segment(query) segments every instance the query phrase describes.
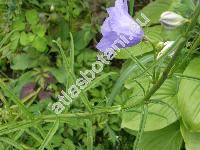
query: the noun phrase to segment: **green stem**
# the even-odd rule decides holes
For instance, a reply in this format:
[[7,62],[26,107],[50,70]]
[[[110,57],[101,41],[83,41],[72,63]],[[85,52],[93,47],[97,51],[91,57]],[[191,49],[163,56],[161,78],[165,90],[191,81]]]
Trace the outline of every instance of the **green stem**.
[[137,135],[136,139],[134,143],[133,150],[135,150],[139,149],[139,147],[142,135],[144,131],[146,123],[148,112],[148,104],[145,104],[143,107],[143,111],[141,116],[140,127],[138,132]]
[[[154,62],[156,62],[157,52],[156,46],[155,45],[151,39],[149,37],[145,36],[145,40],[147,40],[151,45],[153,49],[154,55]],[[153,71],[152,82],[154,83],[156,79],[156,67],[157,66],[153,67]]]
[[130,6],[129,4],[130,8],[130,15],[133,16],[134,16],[134,0],[130,0]]
[[190,50],[190,53],[188,54],[190,54],[194,53],[196,49],[200,44],[200,36],[198,36]]

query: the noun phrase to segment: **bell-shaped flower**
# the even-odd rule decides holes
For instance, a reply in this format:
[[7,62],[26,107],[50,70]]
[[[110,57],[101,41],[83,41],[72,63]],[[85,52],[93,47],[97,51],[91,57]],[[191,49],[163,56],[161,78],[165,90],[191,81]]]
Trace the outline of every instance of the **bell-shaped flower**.
[[97,45],[97,49],[105,53],[106,52],[111,49],[115,50],[133,46],[141,42],[144,36],[144,33],[139,24],[129,15],[128,10],[127,0],[116,0],[115,5],[116,6],[107,9],[109,16],[104,22],[101,28],[101,30],[103,37]]

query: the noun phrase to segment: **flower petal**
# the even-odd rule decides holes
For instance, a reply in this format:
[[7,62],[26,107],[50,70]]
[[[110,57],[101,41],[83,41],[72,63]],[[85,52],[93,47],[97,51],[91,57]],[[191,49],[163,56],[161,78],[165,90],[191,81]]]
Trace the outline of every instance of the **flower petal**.
[[114,32],[118,33],[118,35],[122,33],[128,35],[140,35],[142,30],[138,23],[132,19],[132,18],[127,12],[121,11],[123,10],[116,8],[118,7],[112,7],[107,9],[109,16],[108,21],[107,19],[107,24],[110,25],[110,30],[114,31]]
[[110,18],[106,18],[106,19],[103,24],[101,28],[101,32],[103,36],[105,36],[109,34],[111,31],[112,33],[112,28],[111,30],[109,22]]
[[130,47],[137,44],[141,42],[143,38],[143,33],[142,31],[141,35],[133,35],[135,36],[131,35],[130,36],[124,35],[124,37],[129,41],[126,45],[126,47]]
[[128,12],[128,7],[127,0],[116,0],[115,5],[117,7],[124,10],[124,11]]
[[113,45],[114,41],[118,39],[118,35],[114,32],[110,32],[110,34],[106,36],[103,36],[103,37],[97,45],[96,48],[102,52],[104,52],[108,51],[109,48],[112,48],[112,43]]

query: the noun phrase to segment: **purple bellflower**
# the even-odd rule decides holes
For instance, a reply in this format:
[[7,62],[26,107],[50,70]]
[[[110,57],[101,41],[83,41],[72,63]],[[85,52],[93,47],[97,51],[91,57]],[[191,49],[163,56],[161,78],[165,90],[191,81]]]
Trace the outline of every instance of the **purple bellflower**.
[[129,15],[128,10],[127,0],[116,0],[115,5],[115,7],[108,8],[107,11],[109,15],[109,16],[104,22],[101,28],[101,30],[103,37],[97,45],[97,49],[105,53],[108,51],[113,50],[118,50],[122,48],[130,47],[137,44],[142,41],[143,37],[144,37],[144,33],[139,24]]

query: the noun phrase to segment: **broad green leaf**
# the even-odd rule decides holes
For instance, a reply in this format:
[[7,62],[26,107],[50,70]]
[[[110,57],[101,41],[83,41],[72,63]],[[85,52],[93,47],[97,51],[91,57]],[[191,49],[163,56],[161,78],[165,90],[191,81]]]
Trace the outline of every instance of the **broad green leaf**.
[[20,37],[20,33],[19,32],[15,32],[11,37],[10,40],[11,38],[11,44],[10,48],[13,50],[15,50],[17,48]]
[[58,26],[59,32],[55,34],[59,34],[56,36],[58,36],[63,40],[61,41],[65,41],[68,40],[70,29],[69,30],[70,26],[69,28],[69,22],[66,22],[64,18],[60,18],[59,23],[58,21]]
[[46,30],[45,26],[41,24],[36,24],[38,25],[33,25],[32,28],[33,33],[37,34],[39,37],[43,37],[45,34]]
[[21,31],[25,29],[25,23],[21,20],[16,20],[13,24],[13,29],[15,30],[17,30]]
[[141,142],[140,144],[140,148],[143,150],[180,150],[182,145],[182,137],[180,132],[179,125],[180,124],[176,123],[159,130],[149,132],[145,132],[142,136]]
[[74,42],[75,50],[80,50],[85,48],[89,43],[92,39],[94,35],[92,32],[91,28],[93,27],[87,27],[87,25],[84,29],[78,32],[74,35]]
[[37,24],[39,20],[38,12],[35,10],[34,9],[26,11],[25,16],[26,14],[26,18],[29,23],[35,25],[33,24]]
[[191,132],[185,128],[183,124],[181,124],[181,132],[185,143],[186,149],[187,150],[199,150],[200,148],[200,133],[195,132]]
[[27,46],[28,45],[34,40],[35,36],[34,34],[30,33],[28,33],[22,32],[20,38],[20,44],[24,46]]
[[5,149],[4,143],[2,142],[0,142],[0,149]]
[[63,147],[63,150],[65,149],[66,150],[67,147],[67,150],[75,150],[76,148],[73,142],[68,138],[69,139],[65,139],[64,142],[65,143]]
[[[155,101],[155,103],[151,104],[149,104],[148,113],[147,119],[144,131],[151,131],[161,129],[171,124],[177,120],[178,119],[177,116],[178,113],[176,108],[177,108],[176,104],[177,102],[177,98],[176,94],[177,88],[177,81],[174,79],[169,79],[171,80],[167,80],[163,85],[152,97],[152,101]],[[138,131],[140,122],[140,116],[141,110],[139,109],[136,110],[138,111],[128,112],[124,112],[122,116],[122,125],[121,123],[122,128],[125,128]],[[156,99],[164,103],[166,103],[166,105],[165,105],[161,103],[156,103]],[[130,101],[134,101],[136,100],[135,97],[130,100]]]
[[[178,103],[182,118],[185,125],[188,129],[195,132],[196,131],[200,131],[200,93],[199,91],[200,87],[200,83],[193,80],[183,79],[181,81],[179,90],[178,95]],[[190,76],[198,78],[200,78],[200,57],[196,57],[198,58],[193,59],[187,67],[183,74],[183,75]]]
[[20,54],[15,57],[13,59],[11,67],[13,70],[23,70],[37,66],[40,62],[37,62],[39,61],[35,59],[37,58],[28,54]]
[[20,92],[23,86],[29,83],[33,83],[34,81],[34,79],[31,71],[24,73],[18,78],[14,80],[13,84],[10,85],[13,87],[14,87],[13,90],[14,94],[18,97],[20,97]]
[[175,1],[174,1],[171,7],[173,11],[177,11],[178,12],[182,15],[185,16],[189,16],[187,15],[191,14],[191,12],[195,9],[195,5],[193,0],[177,0]]
[[32,44],[34,48],[35,48],[40,52],[44,52],[46,50],[47,46],[47,42],[46,38],[37,36],[34,40]]
[[64,68],[50,68],[49,70],[53,75],[59,83],[65,84],[67,80],[67,77],[63,75],[64,70],[65,72]]
[[139,18],[141,21],[142,23],[144,19],[140,16],[142,12],[148,19],[149,17],[150,23],[151,24],[158,23],[160,18],[160,16],[163,12],[168,10],[171,6],[172,5],[174,0],[158,0],[154,1],[149,4],[140,11],[137,13],[135,18]]

